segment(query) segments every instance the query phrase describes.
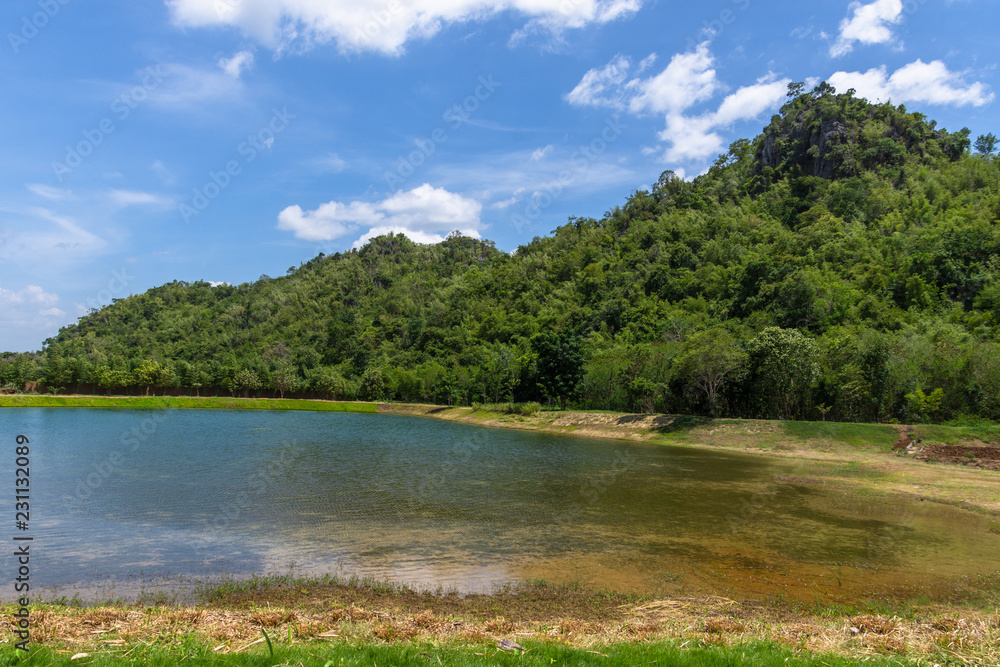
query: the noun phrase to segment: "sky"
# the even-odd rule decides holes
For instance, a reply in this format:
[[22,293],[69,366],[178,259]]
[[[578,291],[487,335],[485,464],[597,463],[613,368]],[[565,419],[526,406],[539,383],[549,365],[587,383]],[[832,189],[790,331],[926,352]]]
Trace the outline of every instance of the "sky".
[[599,218],[669,169],[687,179],[699,175],[736,139],[756,136],[784,102],[788,83],[828,81],[839,90],[921,111],[947,129],[1000,133],[997,111],[1000,5],[992,0],[876,0],[872,2],[762,0],[371,0],[8,0],[0,6],[0,302],[0,350],[30,351],[93,308],[174,280],[238,283],[279,276],[319,254],[349,250],[392,230],[422,243],[440,242],[451,230],[494,241],[505,252],[550,233],[572,216]]

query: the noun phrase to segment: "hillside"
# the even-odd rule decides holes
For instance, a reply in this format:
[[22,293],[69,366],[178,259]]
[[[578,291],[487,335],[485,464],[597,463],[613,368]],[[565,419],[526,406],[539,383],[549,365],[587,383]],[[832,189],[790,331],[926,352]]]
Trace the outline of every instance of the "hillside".
[[173,282],[91,312],[50,340],[41,354],[0,356],[0,384],[19,386],[31,379],[71,391],[80,383],[140,393],[178,385],[197,392],[310,392],[329,397],[448,403],[558,400],[581,408],[812,419],[938,421],[969,415],[1000,419],[1000,161],[969,151],[968,130],[948,133],[920,114],[890,105],[875,105],[824,85],[792,97],[756,139],[736,141],[706,174],[688,183],[665,171],[651,191],[637,191],[598,220],[577,218],[507,255],[488,242],[457,236],[427,247],[400,236],[378,237],[359,250],[314,258],[282,276],[236,286]]

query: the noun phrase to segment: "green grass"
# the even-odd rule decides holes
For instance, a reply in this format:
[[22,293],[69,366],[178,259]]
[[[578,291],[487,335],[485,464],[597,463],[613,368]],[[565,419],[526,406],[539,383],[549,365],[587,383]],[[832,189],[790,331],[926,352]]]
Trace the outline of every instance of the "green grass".
[[[672,643],[622,643],[585,649],[523,640],[524,651],[502,651],[495,644],[463,645],[441,645],[436,643],[370,644],[345,642],[296,644],[292,647],[262,642],[239,653],[226,654],[213,652],[212,647],[188,634],[170,639],[170,644],[137,644],[84,651],[90,656],[71,661],[74,651],[54,651],[48,648],[36,648],[27,656],[17,655],[8,644],[0,648],[0,660],[9,665],[64,665],[68,666],[143,665],[161,666],[176,665],[252,666],[301,665],[324,667],[382,666],[425,667],[438,664],[461,667],[473,667],[498,665],[552,667],[564,666],[587,667],[631,666],[649,664],[658,666],[717,667],[746,664],[762,667],[831,667],[861,663],[842,657],[801,653],[772,643],[751,643],[727,647],[694,641],[676,645]],[[889,656],[866,656],[864,664],[872,667],[915,664],[911,661]]]
[[218,409],[241,410],[294,410],[377,413],[376,403],[319,401],[292,399],[271,399],[216,397],[130,397],[23,395],[0,396],[0,408],[28,407],[32,408],[57,407],[110,408],[153,409]]
[[896,430],[890,426],[875,424],[851,423],[841,422],[787,421],[782,423],[785,433],[790,436],[803,439],[828,440],[859,449],[875,449],[879,451],[888,451],[899,437]]
[[1000,443],[1000,424],[987,420],[978,420],[972,421],[966,420],[951,422],[945,425],[917,425],[913,427],[914,436],[926,442],[931,442],[949,444],[961,444],[966,441],[977,439],[985,442]]
[[472,405],[473,410],[480,411],[493,412],[503,414],[513,414],[529,416],[537,414],[542,411],[542,406],[538,402],[516,403],[482,403],[474,402]]

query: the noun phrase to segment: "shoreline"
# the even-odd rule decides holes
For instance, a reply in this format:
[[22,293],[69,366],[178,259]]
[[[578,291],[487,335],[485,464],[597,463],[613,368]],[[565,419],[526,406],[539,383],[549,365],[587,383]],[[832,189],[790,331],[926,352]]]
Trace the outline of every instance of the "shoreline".
[[[218,397],[139,397],[21,395],[0,395],[0,408],[205,409],[351,412],[431,418],[476,426],[534,431],[543,433],[607,439],[662,446],[683,447],[804,461],[823,466],[824,470],[800,481],[819,484],[835,484],[940,503],[1000,518],[1000,472],[989,467],[1000,460],[1000,429],[927,425],[894,425],[861,423],[723,419],[677,415],[633,414],[592,411],[542,411],[531,415],[507,414],[482,408],[400,403],[385,403],[312,399],[277,399]],[[904,441],[925,442],[924,447],[989,452],[998,459],[954,457],[942,463],[905,453],[899,446]]]
[[[795,604],[778,598],[740,601],[713,595],[674,597],[626,594],[538,581],[470,596],[416,591],[402,586],[369,580],[303,579],[272,577],[223,585],[203,591],[200,604],[177,604],[155,599],[129,604],[114,601],[90,607],[64,601],[36,604],[31,612],[36,624],[35,643],[57,653],[87,652],[109,657],[156,645],[168,652],[181,649],[172,641],[180,635],[202,647],[208,657],[239,653],[260,642],[265,631],[276,649],[318,651],[380,647],[388,649],[449,652],[461,647],[493,666],[504,641],[513,641],[536,653],[555,646],[581,655],[636,651],[643,656],[666,647],[719,650],[735,649],[746,658],[765,647],[782,652],[778,664],[793,656],[798,664],[828,656],[851,660],[929,659],[941,663],[943,657],[992,665],[1000,645],[1000,616],[994,598],[937,604],[877,601],[846,605]],[[17,610],[9,603],[0,608],[8,616]],[[252,654],[268,653],[262,644]],[[625,658],[612,664],[637,664]],[[573,660],[572,664],[599,664]]]
[[[36,647],[54,654],[85,652],[104,658],[140,653],[150,646],[163,646],[160,658],[176,656],[170,638],[183,633],[207,656],[267,656],[262,633],[266,631],[276,651],[306,651],[305,655],[338,650],[386,650],[386,665],[393,651],[457,658],[460,649],[472,664],[496,664],[505,654],[497,648],[505,640],[518,642],[529,650],[520,657],[543,654],[555,646],[583,659],[623,651],[698,650],[727,651],[747,657],[763,649],[781,651],[779,663],[788,658],[820,664],[823,655],[852,660],[927,659],[940,662],[947,658],[992,664],[1000,644],[999,572],[939,600],[865,596],[847,603],[812,604],[781,597],[731,599],[705,594],[680,596],[667,590],[646,594],[596,590],[570,584],[531,582],[490,593],[459,596],[445,592],[422,592],[385,582],[273,577],[225,584],[206,590],[197,606],[160,594],[127,603],[119,600],[91,605],[65,599],[33,605]],[[920,461],[893,448],[904,433],[982,445],[984,441],[962,428],[741,420],[569,411],[516,415],[468,407],[302,400],[174,397],[0,396],[0,406],[144,409],[263,409],[356,412],[425,417],[479,426],[515,429],[807,461],[811,471],[794,482],[864,488],[873,494],[906,495],[1000,517],[1000,474],[993,470]],[[636,664],[633,656],[600,664]],[[0,605],[9,618],[15,606]]]

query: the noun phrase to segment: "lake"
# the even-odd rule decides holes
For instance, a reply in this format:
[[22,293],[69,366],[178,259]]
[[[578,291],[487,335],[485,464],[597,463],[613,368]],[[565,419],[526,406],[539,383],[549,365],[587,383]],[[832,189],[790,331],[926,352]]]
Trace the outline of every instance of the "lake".
[[[183,588],[194,582],[260,574],[355,574],[406,583],[426,590],[489,591],[499,584],[538,578],[661,593],[778,594],[811,601],[848,599],[871,593],[945,593],[958,582],[1000,570],[1000,536],[988,532],[988,519],[968,511],[915,499],[866,494],[817,481],[820,464],[711,451],[477,427],[422,418],[374,414],[189,410],[0,409],[0,437],[8,443],[0,468],[8,481],[14,479],[14,436],[30,437],[32,592],[88,598]],[[1,571],[12,580],[17,566],[9,548]],[[12,491],[10,486],[8,539],[14,536]]]

